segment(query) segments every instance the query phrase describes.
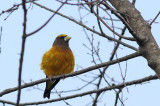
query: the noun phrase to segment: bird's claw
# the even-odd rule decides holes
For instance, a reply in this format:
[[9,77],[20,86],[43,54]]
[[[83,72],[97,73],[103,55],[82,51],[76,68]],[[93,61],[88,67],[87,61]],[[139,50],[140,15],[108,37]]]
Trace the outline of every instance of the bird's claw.
[[52,76],[48,76],[48,77],[53,84],[54,82],[52,80]]

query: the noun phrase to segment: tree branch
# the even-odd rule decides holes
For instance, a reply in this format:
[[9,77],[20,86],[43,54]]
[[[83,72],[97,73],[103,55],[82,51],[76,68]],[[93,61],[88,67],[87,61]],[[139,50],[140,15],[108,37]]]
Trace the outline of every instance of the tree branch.
[[98,14],[93,10],[92,11],[97,18],[106,26],[109,30],[118,36],[124,39],[132,41],[135,41],[135,39],[131,37],[126,37],[122,35],[121,35],[113,30],[112,28],[108,26]]
[[22,73],[22,70],[23,60],[25,47],[26,36],[25,38],[26,34],[26,30],[27,16],[27,11],[26,7],[25,0],[22,0],[22,6],[24,14],[23,27],[22,43],[21,52],[19,63],[19,67],[18,82],[18,89],[17,102],[17,106],[19,106],[20,99],[21,93],[21,81],[22,77],[21,79],[22,75],[21,77]]
[[[141,55],[137,52],[134,53],[126,56],[125,56],[121,58],[118,58],[118,59],[107,62],[100,64],[95,65],[81,70],[80,71],[76,71],[72,73],[68,74],[66,74],[63,76],[60,75],[58,76],[53,77],[52,80],[58,79],[60,78],[64,78],[71,77],[77,75],[83,74],[84,73],[89,72],[96,69],[106,66],[112,65],[117,63],[120,62],[128,60],[139,56]],[[47,78],[43,78],[45,79],[41,79],[30,83],[26,83],[23,85],[21,85],[21,89],[25,88],[38,84],[51,80]],[[10,88],[5,90],[1,92],[0,93],[0,97],[4,95],[15,91],[18,90],[18,87],[13,87],[15,88]]]
[[[125,46],[134,50],[137,51],[137,48],[134,47],[123,42],[116,39],[105,34],[101,34],[101,33],[94,30],[86,26],[80,22],[77,21],[69,17],[58,12],[57,13],[57,14],[67,19],[68,19],[73,22],[81,26],[94,33],[98,35],[106,38],[113,41],[118,42],[124,46]],[[55,11],[44,6],[35,2],[32,2],[35,4],[40,7],[45,9],[51,12],[55,13],[57,11]]]
[[153,20],[150,24],[151,26],[153,24],[160,14],[160,11],[159,11],[155,18]]
[[[123,83],[109,87],[106,87],[96,90],[89,91],[78,94],[73,95],[59,98],[55,99],[48,100],[44,101],[35,102],[25,103],[21,103],[20,106],[31,105],[36,105],[49,103],[58,101],[65,100],[73,98],[80,97],[94,93],[103,92],[103,91],[107,91],[115,89],[118,89],[122,88],[126,86],[130,86],[136,84],[141,84],[145,82],[158,79],[158,78],[155,74],[154,76],[150,76],[135,80],[127,82],[125,84]],[[8,104],[15,105],[16,103],[8,101],[2,100],[0,100],[0,102]]]
[[126,86],[130,86],[136,84],[142,84],[142,83],[147,81],[159,79],[158,78],[155,74],[154,76],[149,76],[141,79],[135,80],[128,82],[127,81],[124,85],[124,83],[116,85],[109,87],[107,87],[96,90],[89,91],[78,94],[73,95],[59,98],[55,99],[48,100],[44,101],[35,102],[25,103],[20,104],[20,106],[31,105],[36,105],[50,103],[58,101],[70,99],[78,97],[80,97],[95,93],[107,91],[115,89],[119,89],[125,87]]
[[[34,31],[26,35],[26,37],[30,36],[36,33],[46,26],[50,21],[57,13],[63,6],[68,0],[67,0],[63,3],[62,4],[55,12],[43,25]],[[31,2],[36,3],[34,1]]]
[[6,104],[15,105],[16,106],[16,103],[14,102],[4,100],[0,100],[0,103]]
[[[118,10],[116,11],[120,12],[122,17],[128,21],[128,24],[133,31],[134,33],[131,32],[132,35],[136,40],[139,45],[139,52],[142,53],[143,57],[147,59],[148,63],[148,64],[155,72],[158,76],[160,79],[160,50],[157,43],[154,38],[151,32],[151,27],[143,18],[140,13],[129,1],[130,0],[107,0]],[[127,28],[129,28],[126,23]],[[112,12],[115,14],[117,13]],[[120,20],[124,21],[123,19]]]

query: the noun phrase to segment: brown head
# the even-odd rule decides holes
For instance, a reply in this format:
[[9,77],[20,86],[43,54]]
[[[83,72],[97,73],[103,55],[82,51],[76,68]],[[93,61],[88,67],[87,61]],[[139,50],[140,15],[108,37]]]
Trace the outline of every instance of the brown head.
[[71,38],[71,37],[65,34],[60,34],[62,35],[57,36],[53,44],[53,46],[57,46],[62,48],[65,49],[69,48],[69,43],[68,43]]

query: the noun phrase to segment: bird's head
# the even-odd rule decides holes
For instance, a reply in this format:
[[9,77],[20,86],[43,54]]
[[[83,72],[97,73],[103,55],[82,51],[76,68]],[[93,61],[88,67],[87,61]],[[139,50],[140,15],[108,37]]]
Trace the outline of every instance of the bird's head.
[[57,36],[53,44],[53,46],[58,46],[64,48],[69,48],[69,44],[68,43],[71,38],[71,37],[65,34],[60,34],[62,35]]

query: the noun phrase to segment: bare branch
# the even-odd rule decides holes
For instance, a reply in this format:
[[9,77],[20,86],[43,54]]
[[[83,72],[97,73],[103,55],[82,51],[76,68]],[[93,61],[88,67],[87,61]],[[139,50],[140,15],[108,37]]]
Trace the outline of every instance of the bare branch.
[[25,38],[26,34],[26,30],[27,16],[27,11],[26,7],[25,0],[22,0],[22,6],[24,14],[23,27],[22,43],[21,52],[19,63],[19,67],[18,82],[18,91],[17,102],[17,106],[19,106],[20,99],[21,93],[21,76],[22,78],[21,74],[22,76],[22,71],[23,59],[25,47],[26,36]]
[[[160,56],[159,47],[156,41],[153,36],[151,31],[151,27],[144,19],[141,15],[139,11],[131,4],[129,0],[108,0],[121,14],[122,18],[121,19],[123,22],[123,16],[128,22],[126,23],[124,22],[126,26],[129,30],[136,31],[136,33],[131,32],[132,35],[136,40],[139,46],[139,53],[140,51],[145,59],[146,57],[149,66],[149,68],[150,66],[159,77],[160,79]],[[111,7],[106,3],[106,5],[109,9]],[[115,11],[112,12],[116,15]],[[116,16],[119,18],[121,17]],[[130,27],[131,29],[128,28]]]
[[[101,83],[103,77],[106,71],[106,69],[110,66],[106,66],[105,68],[104,66],[103,72],[101,72],[99,76],[100,76],[99,80],[97,84],[97,88],[98,90]],[[109,61],[113,60],[114,55],[115,56],[117,49],[118,51],[119,43],[117,43],[116,46],[115,46],[111,56],[109,60],[111,60]],[[97,93],[94,101],[93,104],[94,106],[96,104],[97,100],[100,95],[100,93]],[[121,35],[125,35],[124,34],[126,30],[126,27],[124,27],[122,31]],[[109,86],[110,86],[110,85],[107,80],[105,80]],[[123,39],[121,37],[120,36],[119,40]],[[116,90],[115,92],[117,93]],[[104,79],[105,79],[105,78],[104,77]]]
[[[128,60],[139,56],[141,55],[137,52],[134,53],[129,55],[128,55],[118,59],[103,63],[92,66],[81,70],[77,71],[74,72],[69,74],[64,74],[66,75],[62,76],[61,75],[53,77],[52,80],[54,80],[60,78],[64,78],[71,77],[77,75],[83,74],[84,73],[89,72],[96,69],[106,66],[112,65],[117,63],[120,62]],[[25,88],[38,84],[45,82],[49,80],[48,78],[43,78],[45,79],[42,79],[28,83],[26,83],[23,85],[21,85],[21,89]],[[18,87],[13,87],[15,88],[10,88],[5,90],[1,92],[0,93],[0,97],[4,95],[15,91],[18,90]]]
[[[68,19],[73,22],[81,26],[94,33],[96,33],[96,34],[106,38],[113,41],[118,42],[124,46],[125,46],[134,50],[137,51],[137,48],[134,47],[123,42],[109,36],[105,34],[102,34],[86,26],[80,22],[77,21],[69,17],[58,12],[57,13],[57,14],[67,19]],[[51,12],[55,13],[56,11],[53,10],[41,5],[37,3],[33,2],[35,4],[40,7],[45,9]]]
[[[85,3],[74,3],[64,2],[61,0],[55,0],[61,3],[63,3],[69,5],[73,5],[77,6],[82,5],[95,4],[98,2],[96,1],[92,1]],[[82,0],[82,1],[83,1],[84,0]]]
[[121,87],[117,93],[116,91],[116,97],[114,106],[117,106],[119,95],[122,90]]
[[12,105],[16,105],[16,103],[14,102],[4,100],[0,100],[0,103],[8,104]]
[[106,27],[112,32],[122,38],[127,40],[134,41],[135,41],[135,39],[131,37],[126,37],[122,35],[119,34],[113,30],[111,30],[113,29],[109,27],[98,14],[95,14],[97,13],[93,10],[92,10],[94,14]]
[[154,18],[150,24],[151,26],[153,24],[160,14],[160,11],[159,11],[155,18]]
[[[27,37],[36,33],[46,26],[50,21],[57,13],[63,6],[65,3],[62,3],[62,4],[55,12],[43,25],[34,31],[26,35],[26,37]],[[69,0],[64,1],[67,2]],[[34,0],[33,3],[35,3]]]
[[[55,99],[53,99],[45,101],[35,102],[25,103],[21,103],[20,106],[31,105],[35,105],[49,103],[58,101],[65,100],[73,98],[80,97],[94,93],[96,93],[110,90],[123,88],[124,87],[124,83],[116,85],[110,87],[106,87],[101,89],[89,91],[88,92],[84,92],[82,93],[69,96],[59,98]],[[158,79],[158,78],[155,74],[154,76],[150,76],[135,80],[131,81],[125,83],[125,85],[130,86],[136,84],[141,84],[145,82]],[[0,100],[0,102],[9,104],[13,105],[17,104],[16,103],[8,101],[2,100]]]
[[1,52],[1,43],[2,33],[3,29],[1,25],[0,32],[0,54]]
[[124,86],[124,83],[116,85],[109,87],[107,87],[96,90],[89,91],[78,94],[73,95],[59,98],[55,99],[48,100],[44,101],[35,102],[25,103],[20,104],[20,106],[31,105],[36,105],[41,104],[50,103],[58,101],[65,100],[73,98],[80,97],[91,94],[105,91],[109,91],[110,90],[123,88],[125,85],[130,86],[136,84],[142,84],[142,83],[147,81],[159,79],[158,78],[155,74],[155,76],[151,76],[145,77],[141,79],[135,80],[128,82],[127,81]]
[[[108,9],[110,9],[112,13],[120,19],[126,26],[131,34],[135,36],[133,37],[136,37],[136,33],[131,27],[128,23],[123,17],[118,14],[118,12],[118,11],[115,10],[110,6],[106,3],[103,2],[104,6]],[[125,14],[119,12],[119,13],[125,15]],[[138,40],[140,40],[139,38]]]
[[[20,4],[15,4],[10,8],[6,10],[3,10],[0,14],[0,16],[5,13],[11,13],[19,8],[22,4],[23,3],[18,3]],[[31,1],[25,1],[25,3],[29,3],[33,1],[37,1],[38,0],[33,0]]]

